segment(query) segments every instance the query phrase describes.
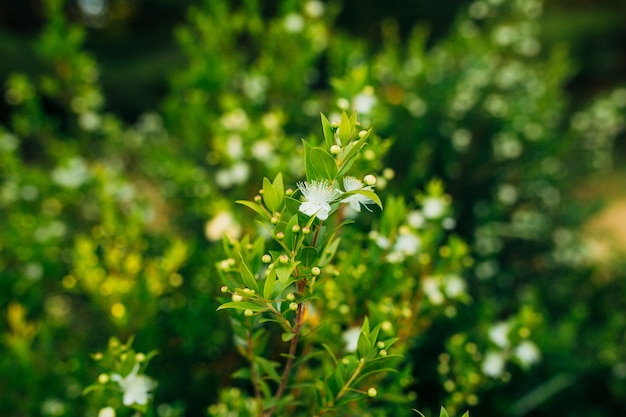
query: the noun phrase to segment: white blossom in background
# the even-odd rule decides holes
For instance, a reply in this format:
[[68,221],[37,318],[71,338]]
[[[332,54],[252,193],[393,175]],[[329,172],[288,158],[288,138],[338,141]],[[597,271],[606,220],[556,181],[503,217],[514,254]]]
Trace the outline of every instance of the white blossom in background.
[[405,226],[404,226],[399,229],[399,234],[394,245],[394,251],[398,252],[406,256],[410,256],[416,254],[419,250],[421,246],[421,240],[418,236]]
[[357,348],[358,344],[358,340],[361,332],[361,329],[357,327],[351,327],[342,333],[342,338],[344,342],[345,346],[345,350],[348,352],[355,352]]
[[114,408],[109,406],[107,407],[101,408],[98,413],[98,417],[116,417],[116,412]]
[[[371,211],[366,205],[375,204],[373,200],[363,195],[359,194],[355,194],[341,200],[342,203],[349,203],[350,207],[357,212],[361,212],[361,204],[367,209]],[[345,191],[347,192],[359,190],[366,190],[371,191],[373,187],[369,186],[364,186],[363,182],[356,178],[351,176],[347,176],[343,178],[343,183]]]
[[314,180],[310,182],[302,182],[298,183],[298,187],[302,193],[305,201],[300,204],[299,211],[308,216],[316,215],[318,219],[323,220],[327,219],[331,210],[330,203],[334,202],[339,197],[340,192],[336,189],[326,180]]
[[205,224],[205,235],[208,240],[213,241],[221,240],[225,234],[234,239],[237,239],[241,234],[242,229],[240,224],[236,221],[230,212],[226,211],[222,211]]
[[305,23],[304,18],[299,14],[295,13],[291,13],[285,16],[283,24],[286,31],[292,33],[296,33],[300,32],[304,29]]
[[78,188],[88,180],[90,176],[87,166],[82,158],[76,157],[67,161],[61,166],[57,167],[52,171],[51,176],[54,183],[66,188]]
[[409,211],[407,218],[407,223],[412,227],[415,229],[419,229],[423,227],[425,224],[425,218],[421,211],[414,210],[410,212]]
[[505,367],[505,358],[501,352],[492,351],[488,351],[486,354],[481,366],[481,369],[484,374],[490,377],[495,378],[501,377],[503,375]]
[[373,87],[366,87],[363,91],[354,97],[353,104],[355,111],[360,114],[369,114],[378,101],[374,93]]
[[524,340],[518,345],[513,349],[513,354],[521,363],[523,367],[528,367],[538,362],[541,356],[539,348],[530,340]]
[[312,18],[318,18],[322,17],[325,11],[325,7],[323,2],[316,0],[311,0],[313,1],[308,1],[305,5],[305,10],[306,14]]
[[437,197],[426,197],[423,201],[423,205],[422,210],[424,217],[428,219],[435,219],[440,218],[444,215],[446,208],[446,204],[443,198]]
[[134,404],[146,405],[152,394],[149,392],[156,387],[156,383],[150,378],[144,375],[138,375],[139,364],[136,364],[131,372],[125,377],[123,377],[118,374],[113,374],[110,379],[117,383],[123,390],[123,405],[130,406]]
[[457,275],[447,275],[445,278],[445,285],[444,290],[447,297],[454,299],[459,297],[465,294],[466,284],[462,278]]
[[500,348],[504,348],[509,346],[510,342],[508,337],[511,327],[509,323],[505,322],[500,322],[490,328],[488,333],[489,335],[489,339]]
[[438,280],[434,277],[428,277],[422,280],[422,288],[431,303],[435,305],[440,305],[446,300],[443,294],[440,290]]

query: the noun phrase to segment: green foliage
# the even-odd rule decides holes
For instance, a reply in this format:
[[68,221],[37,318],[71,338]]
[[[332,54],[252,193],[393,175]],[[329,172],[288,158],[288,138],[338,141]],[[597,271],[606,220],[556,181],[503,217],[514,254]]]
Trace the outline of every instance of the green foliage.
[[[172,75],[166,98],[129,124],[107,107],[98,61],[84,50],[93,33],[69,18],[69,5],[61,0],[46,0],[44,26],[30,47],[37,70],[16,67],[3,83],[7,111],[0,126],[0,371],[12,378],[0,382],[0,414],[20,416],[131,415],[276,415],[409,416],[413,407],[441,417],[472,409],[472,415],[522,415],[540,407],[545,414],[590,408],[569,394],[565,405],[557,394],[562,390],[602,392],[608,415],[624,408],[625,321],[619,313],[625,289],[623,261],[594,257],[579,227],[592,211],[575,195],[588,177],[610,169],[614,141],[624,129],[625,89],[608,92],[578,108],[570,104],[564,91],[572,75],[572,62],[564,49],[542,50],[540,1],[473,2],[461,13],[445,38],[432,41],[422,26],[402,38],[392,22],[384,23],[379,49],[336,28],[337,3],[282,1],[270,8],[258,1],[211,0],[193,5],[175,35],[187,61]],[[139,384],[139,402],[124,399],[130,385]]]

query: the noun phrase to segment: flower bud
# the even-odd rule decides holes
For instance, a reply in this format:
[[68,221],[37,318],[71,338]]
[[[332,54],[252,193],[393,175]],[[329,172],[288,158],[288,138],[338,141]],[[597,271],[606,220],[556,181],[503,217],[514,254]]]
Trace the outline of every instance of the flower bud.
[[370,174],[369,174],[364,177],[364,183],[369,186],[372,186],[376,184],[377,180],[375,176]]
[[276,238],[279,240],[283,240],[285,236],[283,232],[279,232],[276,234]]
[[267,264],[271,262],[272,260],[271,256],[268,254],[264,254],[262,257],[262,262]]
[[242,296],[238,294],[233,294],[231,298],[233,302],[239,302],[243,301],[243,296]]
[[361,138],[367,134],[367,131],[363,130],[361,130],[360,132],[359,130],[358,136]]
[[294,224],[296,225],[293,225],[292,229],[291,229],[293,233],[297,233],[300,232],[301,229],[299,225],[298,224]]
[[141,362],[145,361],[146,357],[143,353],[140,352],[135,355],[135,358],[137,362]]
[[289,309],[293,311],[296,311],[298,308],[298,304],[295,302],[291,302],[289,305]]
[[98,382],[102,384],[104,384],[108,382],[109,380],[110,379],[108,374],[103,373],[98,376]]
[[281,254],[279,258],[279,262],[283,264],[287,264],[289,261],[289,257],[285,254]]
[[253,314],[254,314],[252,310],[248,309],[247,308],[244,312],[244,316],[249,317],[253,316]]
[[223,293],[227,293],[229,290],[227,286],[222,286],[220,290]]
[[380,356],[387,356],[388,353],[387,352],[385,349],[383,349],[379,351]]
[[311,232],[310,228],[305,226],[305,227],[302,228],[302,233],[306,235],[310,233]]
[[271,224],[275,224],[274,225],[278,223],[279,219],[277,217],[273,216],[272,216],[270,220]]
[[263,200],[262,199],[261,195],[257,195],[254,197],[254,201],[257,203],[259,203]]
[[292,293],[288,293],[290,294],[287,294],[286,298],[288,301],[292,301],[295,300],[295,295]]
[[376,388],[372,387],[368,389],[367,394],[369,397],[373,398],[377,396],[377,392]]
[[314,276],[319,276],[321,273],[321,269],[318,267],[316,266],[311,268],[311,274]]
[[341,151],[341,147],[340,146],[335,144],[330,147],[330,153],[334,155],[338,155]]
[[290,196],[293,194],[294,190],[291,188],[289,188],[285,190],[285,195]]

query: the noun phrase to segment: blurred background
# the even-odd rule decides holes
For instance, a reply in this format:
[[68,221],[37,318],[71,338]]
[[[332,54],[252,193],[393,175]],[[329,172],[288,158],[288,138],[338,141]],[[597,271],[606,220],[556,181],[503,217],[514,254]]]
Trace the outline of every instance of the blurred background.
[[[0,375],[13,375],[0,381],[0,414],[10,416],[55,416],[96,415],[98,400],[79,395],[99,372],[88,354],[103,349],[109,336],[137,334],[137,349],[160,349],[151,374],[159,380],[159,417],[205,415],[238,362],[227,321],[215,311],[218,286],[212,266],[222,256],[214,219],[233,210],[232,201],[256,193],[256,179],[294,170],[299,138],[319,132],[319,111],[332,114],[358,107],[366,125],[372,124],[382,139],[371,144],[382,159],[366,162],[369,170],[392,169],[385,192],[412,200],[434,177],[442,180],[452,200],[456,232],[469,246],[474,262],[462,273],[473,301],[454,320],[433,309],[429,328],[411,339],[407,361],[415,365],[406,391],[416,394],[414,408],[436,411],[441,404],[464,409],[473,394],[481,399],[470,408],[475,416],[618,416],[626,410],[626,137],[624,133],[626,100],[626,0],[474,1],[316,1],[4,0],[0,7],[0,293]],[[476,344],[498,348],[488,329],[505,320],[531,332],[543,360],[531,367],[518,363],[489,382],[473,383],[462,378],[477,366],[471,356]],[[442,369],[442,351],[457,359],[457,369]],[[247,220],[234,214],[226,228],[236,229]]]

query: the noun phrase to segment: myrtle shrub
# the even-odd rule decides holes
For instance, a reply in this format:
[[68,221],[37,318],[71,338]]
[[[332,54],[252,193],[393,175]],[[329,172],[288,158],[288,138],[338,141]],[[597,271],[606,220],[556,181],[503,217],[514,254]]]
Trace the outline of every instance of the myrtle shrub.
[[[574,67],[565,49],[543,50],[541,40],[541,1],[475,1],[462,10],[447,36],[433,43],[421,25],[403,39],[392,20],[383,23],[381,45],[374,46],[337,28],[338,3],[281,1],[271,8],[259,1],[206,0],[194,3],[175,35],[186,62],[171,76],[166,97],[130,124],[108,109],[98,62],[85,49],[86,28],[71,20],[64,0],[45,0],[45,26],[31,46],[38,64],[36,72],[18,68],[4,82],[4,99],[10,110],[0,126],[0,305],[3,324],[0,363],[1,414],[14,416],[239,415],[416,415],[460,415],[469,408],[475,415],[541,415],[572,407],[594,416],[623,409],[625,355],[621,306],[623,263],[605,255],[599,258],[580,228],[596,207],[577,196],[587,177],[610,170],[614,140],[624,130],[625,89],[608,92],[581,108],[572,108],[564,90]],[[592,405],[556,395],[562,391],[602,393],[602,404]]]

